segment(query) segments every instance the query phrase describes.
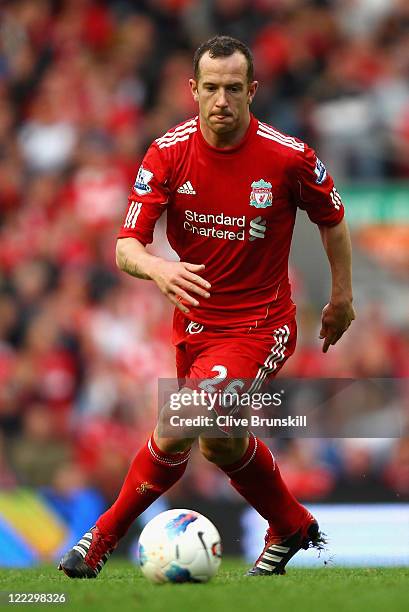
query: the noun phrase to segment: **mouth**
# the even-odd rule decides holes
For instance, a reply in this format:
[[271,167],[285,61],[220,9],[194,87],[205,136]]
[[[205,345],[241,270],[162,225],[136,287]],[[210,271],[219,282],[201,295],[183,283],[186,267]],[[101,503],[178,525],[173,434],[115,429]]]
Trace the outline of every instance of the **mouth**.
[[219,121],[223,121],[227,120],[231,118],[231,115],[213,114],[212,116],[216,118]]

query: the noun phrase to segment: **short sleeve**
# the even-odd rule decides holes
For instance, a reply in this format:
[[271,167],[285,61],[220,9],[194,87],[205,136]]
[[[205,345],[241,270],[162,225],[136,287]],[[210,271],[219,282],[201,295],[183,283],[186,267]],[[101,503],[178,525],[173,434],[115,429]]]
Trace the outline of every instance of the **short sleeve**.
[[290,183],[290,187],[295,201],[298,207],[306,211],[311,221],[319,225],[331,226],[336,225],[344,218],[344,207],[341,198],[334,185],[334,181],[327,171],[325,165],[317,156],[313,150],[305,144],[304,151],[298,151],[290,163],[289,171]]
[[149,148],[138,171],[134,184],[128,197],[128,205],[122,226],[117,238],[131,237],[136,238],[144,245],[152,243],[155,224],[165,209],[168,202],[168,170],[154,142]]

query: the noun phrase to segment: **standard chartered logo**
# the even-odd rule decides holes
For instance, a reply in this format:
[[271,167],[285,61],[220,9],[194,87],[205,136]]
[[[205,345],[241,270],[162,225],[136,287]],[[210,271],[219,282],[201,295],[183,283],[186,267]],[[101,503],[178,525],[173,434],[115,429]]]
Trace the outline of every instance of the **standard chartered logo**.
[[[230,216],[223,213],[215,214],[209,214],[199,213],[195,211],[185,210],[185,219],[183,223],[184,229],[198,236],[209,237],[228,240],[236,240],[245,241],[246,216]],[[261,215],[250,220],[250,225],[248,238],[251,242],[258,238],[264,238],[266,230],[266,221]],[[216,228],[215,225],[223,227]]]
[[[204,214],[189,210],[185,210],[185,214],[184,229],[191,232],[196,235],[215,238],[233,240],[239,240],[244,241],[245,237],[244,227],[246,223],[246,219],[245,215],[238,217],[225,215],[224,213],[214,214]],[[215,229],[214,224],[225,226],[222,229]],[[227,227],[230,229],[223,229]]]
[[253,241],[258,238],[264,238],[266,230],[266,221],[263,217],[259,216],[250,221],[249,240]]

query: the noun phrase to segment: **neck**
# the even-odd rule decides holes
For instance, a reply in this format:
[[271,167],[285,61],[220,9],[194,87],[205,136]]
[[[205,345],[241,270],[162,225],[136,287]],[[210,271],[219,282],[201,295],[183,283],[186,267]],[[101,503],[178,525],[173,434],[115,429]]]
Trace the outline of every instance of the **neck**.
[[248,114],[238,128],[228,132],[222,133],[218,133],[212,130],[204,120],[200,116],[200,127],[202,135],[208,144],[216,148],[231,148],[240,143],[246,133],[250,123],[250,113],[246,113]]

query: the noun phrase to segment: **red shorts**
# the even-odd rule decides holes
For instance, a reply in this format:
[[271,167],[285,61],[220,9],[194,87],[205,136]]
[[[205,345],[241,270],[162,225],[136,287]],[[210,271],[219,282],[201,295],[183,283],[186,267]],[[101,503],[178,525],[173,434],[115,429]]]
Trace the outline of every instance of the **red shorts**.
[[190,322],[178,310],[174,320],[174,335],[177,339],[176,348],[176,358],[177,374],[179,379],[206,379],[208,390],[221,390],[223,380],[242,379],[251,380],[251,392],[257,392],[265,381],[276,375],[289,357],[293,354],[296,345],[297,331],[296,322],[294,318],[287,323],[275,328],[264,326],[241,330],[206,329],[202,324]]

